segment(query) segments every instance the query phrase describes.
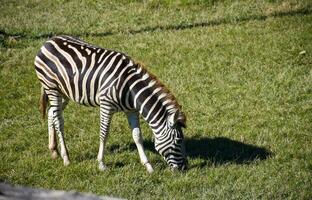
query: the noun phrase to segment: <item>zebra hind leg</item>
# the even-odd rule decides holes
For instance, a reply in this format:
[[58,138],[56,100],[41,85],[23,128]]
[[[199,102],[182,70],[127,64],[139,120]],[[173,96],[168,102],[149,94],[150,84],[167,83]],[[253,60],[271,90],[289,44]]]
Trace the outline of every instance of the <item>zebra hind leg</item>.
[[48,126],[49,142],[49,150],[51,151],[51,155],[53,159],[55,159],[57,158],[59,153],[58,154],[57,147],[56,132],[54,128],[53,121],[53,109],[49,109],[48,114]]
[[65,107],[67,103],[67,101],[62,98],[61,95],[53,93],[55,94],[51,95],[48,94],[50,103],[49,113],[49,149],[51,150],[52,156],[53,157],[57,157],[56,142],[56,134],[58,135],[59,139],[60,146],[61,152],[61,156],[63,160],[65,166],[69,165],[69,160],[68,151],[65,143],[64,136],[64,125],[63,110]]
[[143,136],[142,136],[139,124],[139,120],[138,113],[133,112],[131,113],[127,113],[127,116],[130,127],[131,127],[133,139],[137,147],[139,155],[141,162],[146,168],[149,173],[153,173],[154,170],[153,169],[147,158],[147,157],[144,151],[143,142]]

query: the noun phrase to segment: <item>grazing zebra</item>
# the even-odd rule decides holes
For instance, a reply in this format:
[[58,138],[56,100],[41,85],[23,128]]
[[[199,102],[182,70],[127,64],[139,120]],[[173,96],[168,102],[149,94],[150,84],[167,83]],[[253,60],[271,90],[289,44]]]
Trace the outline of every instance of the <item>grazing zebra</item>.
[[182,129],[185,125],[186,118],[175,98],[157,78],[145,69],[142,64],[135,62],[123,53],[93,46],[79,39],[68,36],[58,36],[50,39],[42,46],[35,59],[35,65],[36,73],[42,85],[40,103],[40,109],[44,118],[48,102],[49,102],[48,117],[49,148],[53,158],[57,158],[56,137],[58,134],[62,158],[65,166],[69,164],[68,151],[65,144],[64,136],[64,121],[62,113],[70,99],[80,104],[87,106],[100,106],[100,141],[99,150],[97,158],[99,162],[99,169],[103,171],[106,167],[103,161],[105,145],[109,131],[110,124],[113,113],[120,111],[125,112],[132,131],[132,135],[138,150],[140,159],[143,165],[147,168],[148,172],[153,172],[153,169],[144,152],[143,143],[143,138],[140,129],[138,116],[140,113],[150,126],[154,134],[155,142],[155,149],[161,154],[172,169],[185,169],[187,161],[185,154],[184,140]]

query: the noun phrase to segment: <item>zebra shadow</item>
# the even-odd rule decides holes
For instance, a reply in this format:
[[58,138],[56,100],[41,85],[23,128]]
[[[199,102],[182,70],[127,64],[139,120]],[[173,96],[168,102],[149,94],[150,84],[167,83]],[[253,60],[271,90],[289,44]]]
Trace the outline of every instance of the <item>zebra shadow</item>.
[[223,165],[228,163],[237,164],[250,164],[255,161],[264,160],[272,156],[272,152],[263,147],[260,147],[223,137],[219,137],[211,138],[205,137],[203,138],[192,138],[186,139],[186,148],[189,159],[194,159],[199,158],[199,164],[198,162],[199,167],[203,167],[209,165]]
[[[204,137],[197,138],[186,138],[185,142],[188,160],[198,159],[195,163],[190,165],[190,167],[198,167],[202,168],[213,165],[218,166],[228,164],[239,164],[241,165],[250,164],[256,161],[264,160],[268,158],[273,155],[270,151],[263,147],[260,147],[223,137],[216,137],[212,138]],[[130,142],[126,144],[115,144],[110,146],[109,149],[110,152],[136,151],[136,146],[134,142]],[[156,154],[153,141],[149,139],[145,139],[144,143],[144,147],[146,151],[150,151]]]
[[[188,159],[200,159],[195,166],[193,165],[190,167],[205,167],[211,165],[216,165],[214,166],[229,164],[227,163],[238,164],[250,164],[255,161],[259,161],[264,160],[272,156],[273,154],[272,152],[263,147],[260,147],[223,137],[216,137],[212,138],[204,137],[198,138],[186,138],[185,141],[186,148]],[[144,142],[144,146],[146,150],[155,151],[153,142],[150,140]],[[130,145],[133,150],[136,148],[134,143]]]

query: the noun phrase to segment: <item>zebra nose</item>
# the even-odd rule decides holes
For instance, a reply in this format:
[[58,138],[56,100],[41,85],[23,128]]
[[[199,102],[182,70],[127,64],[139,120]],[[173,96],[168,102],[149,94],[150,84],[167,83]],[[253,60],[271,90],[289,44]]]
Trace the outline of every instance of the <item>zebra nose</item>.
[[171,167],[171,171],[174,172],[179,170],[179,167],[176,165]]
[[174,165],[171,167],[171,171],[183,171],[187,169],[187,165],[185,164],[181,164],[183,165]]

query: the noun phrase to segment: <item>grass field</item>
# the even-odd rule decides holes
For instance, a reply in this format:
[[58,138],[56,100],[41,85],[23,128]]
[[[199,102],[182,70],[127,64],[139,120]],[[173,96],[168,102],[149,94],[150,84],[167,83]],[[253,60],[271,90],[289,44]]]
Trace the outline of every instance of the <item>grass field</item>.
[[[0,181],[18,185],[52,189],[71,190],[134,199],[312,199],[312,20],[312,3],[308,0],[217,1],[213,0],[190,1],[186,0],[174,1],[83,1],[79,3],[72,1],[22,1],[3,0],[0,5]],[[185,172],[172,173],[153,147],[151,131],[146,123],[142,122],[146,151],[155,169],[155,174],[148,174],[141,164],[124,115],[119,113],[114,116],[107,148],[106,162],[109,169],[103,172],[98,171],[96,157],[98,148],[99,110],[70,103],[65,112],[65,136],[69,149],[71,165],[65,168],[60,159],[52,161],[48,147],[47,122],[41,120],[38,108],[40,84],[36,77],[33,63],[36,53],[47,38],[59,34],[67,34],[77,36],[96,45],[125,52],[132,57],[145,63],[173,92],[187,115],[186,146],[189,159],[189,169]]]

